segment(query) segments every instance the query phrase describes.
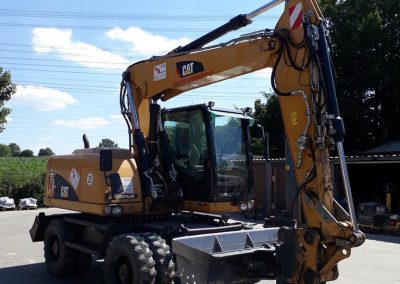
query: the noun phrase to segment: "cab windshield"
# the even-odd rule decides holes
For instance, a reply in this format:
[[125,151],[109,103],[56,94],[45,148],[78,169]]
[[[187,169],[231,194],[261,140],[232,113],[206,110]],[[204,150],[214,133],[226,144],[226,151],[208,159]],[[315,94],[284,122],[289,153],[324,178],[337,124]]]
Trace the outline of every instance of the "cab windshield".
[[212,123],[214,130],[214,135],[216,159],[217,183],[217,193],[218,198],[225,198],[238,196],[247,192],[248,178],[249,172],[248,172],[246,151],[245,134],[243,130],[242,123],[244,123],[242,118],[214,114]]
[[164,128],[169,140],[171,158],[178,175],[178,182],[182,186],[184,197],[189,200],[220,201],[231,201],[248,194],[249,188],[249,161],[246,139],[248,135],[245,129],[253,121],[240,114],[206,110],[198,108],[178,109],[164,113],[163,118]]

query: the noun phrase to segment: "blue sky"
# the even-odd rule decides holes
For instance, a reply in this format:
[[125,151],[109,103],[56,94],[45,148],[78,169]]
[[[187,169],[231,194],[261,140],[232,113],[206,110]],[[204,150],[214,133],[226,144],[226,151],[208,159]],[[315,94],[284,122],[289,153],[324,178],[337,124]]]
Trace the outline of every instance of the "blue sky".
[[[23,149],[32,149],[36,155],[40,148],[50,147],[56,154],[67,154],[83,146],[81,137],[83,133],[88,134],[92,146],[97,146],[102,138],[110,138],[121,147],[128,147],[127,127],[120,114],[119,101],[119,85],[122,73],[130,64],[154,55],[161,55],[178,46],[195,39],[241,13],[248,13],[267,3],[267,1],[205,1],[143,1],[67,0],[49,1],[42,0],[28,1],[2,1],[0,8],[0,66],[11,72],[13,81],[17,86],[17,93],[6,105],[13,109],[5,129],[0,135],[0,144],[17,143]],[[217,106],[227,108],[254,106],[255,99],[262,98],[260,91],[270,91],[269,70],[255,73],[189,92],[163,103],[162,107],[180,106],[214,101]],[[283,9],[282,4],[255,18],[252,25],[224,37],[219,41],[225,41],[245,33],[266,28],[273,28]]]

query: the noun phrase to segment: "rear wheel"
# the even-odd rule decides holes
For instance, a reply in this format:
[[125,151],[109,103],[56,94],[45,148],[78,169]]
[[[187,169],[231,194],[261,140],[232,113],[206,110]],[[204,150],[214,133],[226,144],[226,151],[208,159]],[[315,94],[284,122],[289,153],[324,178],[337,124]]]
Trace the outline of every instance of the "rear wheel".
[[131,234],[126,234],[124,235],[119,235],[112,240],[106,252],[106,255],[104,263],[104,270],[105,282],[108,284],[150,284],[154,283],[156,274],[155,266],[155,262],[152,257],[152,253],[144,239],[145,238]]
[[156,234],[150,233],[142,234],[142,235],[147,243],[148,243],[149,247],[153,254],[153,258],[155,261],[155,265],[157,273],[157,278],[156,276],[157,283],[167,284],[174,283],[175,273],[175,264],[173,260],[173,256],[170,251],[170,247],[167,245],[165,240],[160,236]]
[[73,236],[71,231],[68,225],[61,220],[57,219],[53,219],[48,225],[45,233],[44,244],[44,254],[46,266],[49,273],[53,276],[59,278],[70,276],[76,268],[76,262],[78,255],[78,251],[71,248],[65,246],[66,242],[71,240]]

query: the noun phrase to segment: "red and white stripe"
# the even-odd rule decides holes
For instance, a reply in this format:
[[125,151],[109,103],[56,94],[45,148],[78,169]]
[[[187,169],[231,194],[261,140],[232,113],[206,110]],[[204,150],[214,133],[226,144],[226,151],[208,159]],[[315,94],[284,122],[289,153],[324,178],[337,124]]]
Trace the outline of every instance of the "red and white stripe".
[[294,6],[289,8],[289,16],[290,30],[293,30],[301,26],[302,26],[302,3],[300,2]]

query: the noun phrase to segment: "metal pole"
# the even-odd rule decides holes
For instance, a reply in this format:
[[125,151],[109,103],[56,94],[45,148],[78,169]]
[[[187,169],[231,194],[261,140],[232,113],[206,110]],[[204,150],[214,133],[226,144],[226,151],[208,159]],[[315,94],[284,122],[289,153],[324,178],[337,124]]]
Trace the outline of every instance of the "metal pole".
[[125,81],[125,85],[127,92],[128,101],[131,109],[133,124],[134,129],[139,129],[139,124],[138,117],[136,111],[136,110],[132,97],[130,86],[129,82]]
[[247,14],[246,15],[246,19],[249,20],[270,9],[285,1],[286,0],[274,0],[270,2],[255,10],[254,11]]
[[266,213],[267,217],[271,216],[272,208],[272,190],[271,163],[269,155],[269,134],[265,133],[265,161],[265,177],[266,197]]
[[349,213],[353,228],[353,231],[358,232],[359,230],[353,201],[348,172],[347,169],[347,165],[345,160],[345,156],[342,142],[337,142],[337,146],[339,157],[341,172],[347,199]]
[[251,19],[260,14],[274,7],[285,0],[274,0],[248,14],[241,14],[233,18],[228,22],[195,40],[182,47],[178,47],[167,54],[176,54],[176,53],[192,51],[192,50],[200,48],[214,40],[219,38],[224,35],[230,32],[246,26],[251,23]]

